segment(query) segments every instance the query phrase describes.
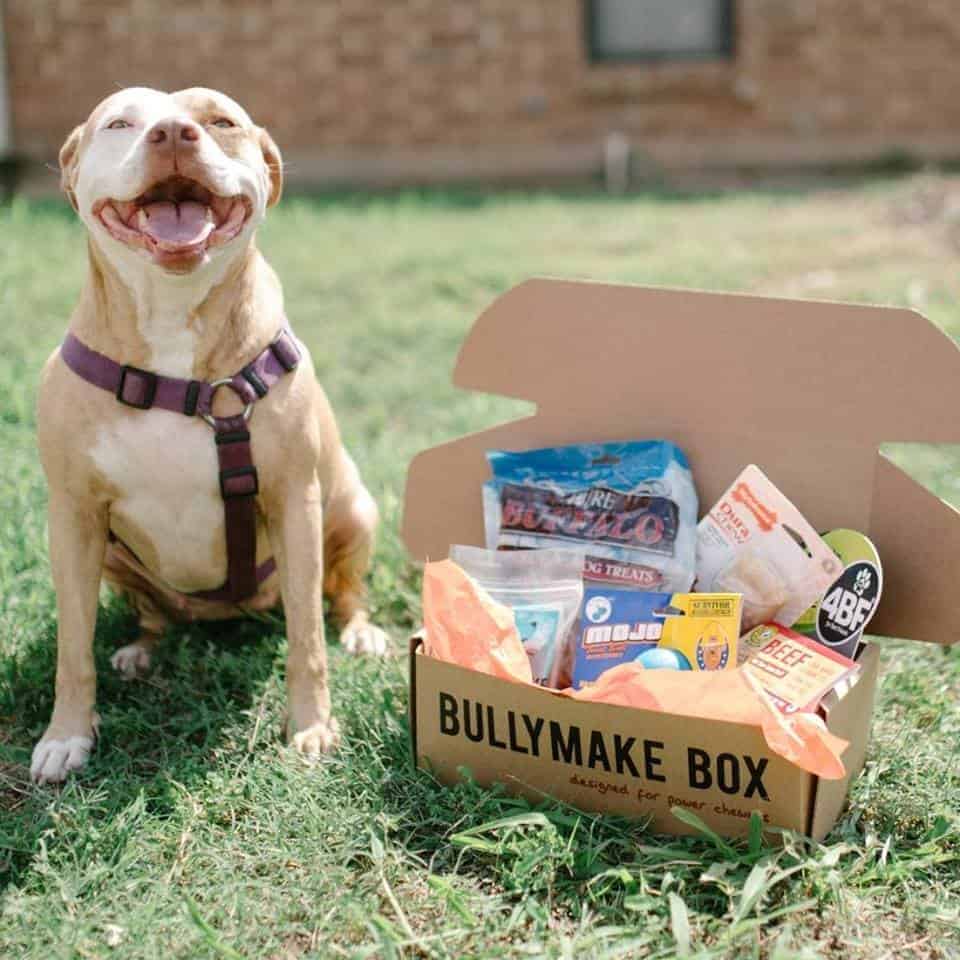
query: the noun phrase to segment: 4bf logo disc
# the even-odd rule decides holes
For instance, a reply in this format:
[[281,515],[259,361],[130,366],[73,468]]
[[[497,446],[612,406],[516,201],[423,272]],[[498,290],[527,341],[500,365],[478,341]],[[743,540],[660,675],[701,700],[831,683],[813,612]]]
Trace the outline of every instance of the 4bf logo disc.
[[881,580],[880,570],[877,565],[869,561],[857,561],[846,567],[841,575],[831,586],[822,599],[817,616],[816,630],[818,639],[824,644],[849,656],[848,651],[839,649],[852,641],[854,645],[875,611],[879,601]]

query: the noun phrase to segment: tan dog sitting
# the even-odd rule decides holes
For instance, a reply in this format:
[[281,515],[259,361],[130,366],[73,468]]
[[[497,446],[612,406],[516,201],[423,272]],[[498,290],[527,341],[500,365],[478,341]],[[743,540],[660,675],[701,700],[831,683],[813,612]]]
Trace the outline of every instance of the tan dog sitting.
[[89,272],[66,339],[44,367],[39,403],[39,447],[49,486],[50,553],[59,615],[56,696],[51,723],[33,752],[32,776],[54,782],[85,763],[97,730],[92,643],[101,577],[129,597],[139,614],[141,635],[113,656],[113,665],[129,677],[148,667],[152,650],[168,621],[223,618],[284,603],[288,635],[288,733],[295,748],[310,755],[332,749],[339,734],[330,713],[323,619],[323,592],[344,625],[340,639],[351,652],[384,654],[387,637],[368,621],[362,579],[369,561],[378,512],[346,450],[305,348],[286,329],[280,283],[253,243],[254,231],[282,190],[281,158],[273,141],[234,101],[212,90],[194,89],[171,94],[134,87],[109,96],[68,138],[60,154],[63,188],[88,229]]

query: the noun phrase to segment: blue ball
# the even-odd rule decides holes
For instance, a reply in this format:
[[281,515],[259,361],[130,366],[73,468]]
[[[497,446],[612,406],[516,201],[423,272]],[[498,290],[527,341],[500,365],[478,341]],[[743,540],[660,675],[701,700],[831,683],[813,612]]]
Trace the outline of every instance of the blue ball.
[[635,658],[635,662],[639,662],[645,669],[668,669],[686,671],[692,670],[690,664],[686,657],[678,651],[669,648],[655,647],[645,651]]

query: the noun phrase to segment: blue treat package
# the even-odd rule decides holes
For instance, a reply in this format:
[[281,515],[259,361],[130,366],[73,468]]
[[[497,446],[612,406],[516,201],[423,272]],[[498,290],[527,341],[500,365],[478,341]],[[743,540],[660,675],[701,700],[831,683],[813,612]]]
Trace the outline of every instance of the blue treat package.
[[669,609],[673,594],[667,593],[647,592],[589,584],[584,591],[580,628],[572,669],[571,687],[578,690],[595,683],[600,674],[617,665],[634,661],[645,652],[655,649],[663,633],[664,620],[653,613]]
[[682,451],[668,440],[644,441],[552,447],[521,452],[489,451],[487,455],[493,476],[484,486],[484,510],[487,545],[490,549],[529,549],[570,546],[586,552],[583,577],[588,581],[622,585],[636,589],[681,592],[689,590],[694,580],[698,502],[688,461]]

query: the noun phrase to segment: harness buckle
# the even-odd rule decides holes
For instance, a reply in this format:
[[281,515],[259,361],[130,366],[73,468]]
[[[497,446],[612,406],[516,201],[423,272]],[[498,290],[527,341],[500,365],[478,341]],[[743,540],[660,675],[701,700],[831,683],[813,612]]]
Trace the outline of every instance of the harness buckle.
[[[153,405],[158,383],[158,376],[152,372],[128,365],[121,365],[120,374],[115,393],[116,399],[123,404],[139,409],[147,410]],[[128,395],[128,377],[132,378],[129,384],[130,390]]]
[[[227,500],[242,497],[258,495],[259,489],[258,475],[255,466],[251,465],[222,470],[219,475],[219,479],[222,499]],[[251,480],[245,480],[248,476]]]
[[[233,382],[233,378],[223,378],[223,379],[215,381],[210,384],[210,389],[209,398],[205,405],[206,409],[201,411],[201,417],[210,426],[216,430],[218,426],[217,419],[212,412],[212,407],[215,394],[220,387],[229,386],[240,396],[236,386]],[[241,415],[244,421],[249,420],[253,407],[253,402],[247,402]]]
[[289,333],[285,330],[281,330],[277,337],[269,344],[269,348],[275,359],[286,372],[290,372],[296,368],[300,360],[300,352]]

